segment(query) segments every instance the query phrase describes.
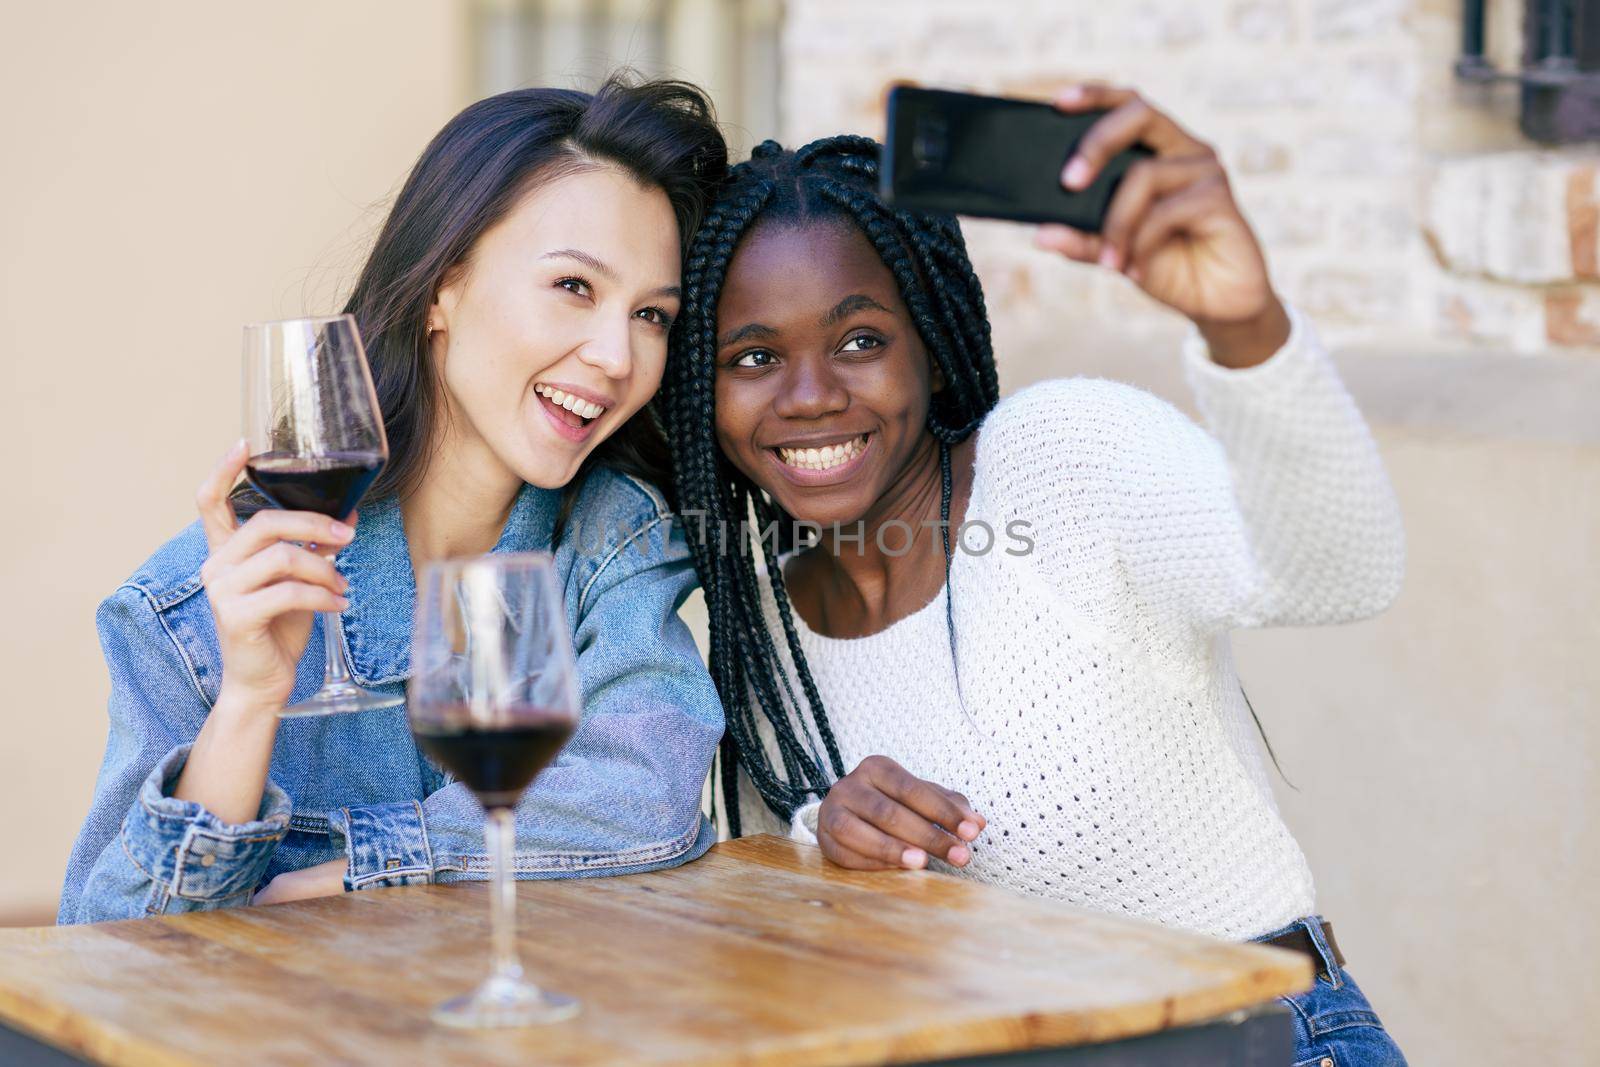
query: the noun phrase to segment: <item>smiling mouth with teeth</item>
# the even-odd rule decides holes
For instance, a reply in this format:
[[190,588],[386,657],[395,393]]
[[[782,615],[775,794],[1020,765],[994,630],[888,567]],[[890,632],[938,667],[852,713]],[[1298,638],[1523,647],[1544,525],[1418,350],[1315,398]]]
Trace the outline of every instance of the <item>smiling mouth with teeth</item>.
[[847,441],[818,448],[792,448],[778,447],[773,450],[786,465],[799,469],[823,471],[842,466],[859,456],[866,449],[867,435],[863,434]]
[[535,392],[555,406],[575,416],[575,420],[568,420],[572,425],[579,426],[585,425],[603,413],[606,408],[564,391],[541,383],[534,386]]

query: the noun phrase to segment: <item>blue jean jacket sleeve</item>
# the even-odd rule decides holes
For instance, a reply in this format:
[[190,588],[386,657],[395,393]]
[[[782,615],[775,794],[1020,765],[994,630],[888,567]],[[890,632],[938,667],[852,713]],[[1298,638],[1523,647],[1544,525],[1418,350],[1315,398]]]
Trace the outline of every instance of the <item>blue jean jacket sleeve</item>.
[[140,589],[125,585],[99,606],[97,625],[111,676],[110,733],[90,812],[71,854],[57,921],[77,923],[215,908],[247,903],[288,827],[290,800],[276,784],[268,783],[256,821],[229,825],[196,803],[176,799],[170,794],[209,708],[160,616]]
[[[637,872],[682,863],[701,855],[715,839],[700,809],[701,790],[723,727],[722,707],[691,635],[676,613],[696,583],[688,552],[671,516],[662,508],[604,544],[590,566],[576,567],[569,599],[584,707],[579,729],[556,761],[539,776],[518,807],[515,871],[518,878],[554,878]],[[330,822],[349,856],[347,888],[489,877],[481,808],[463,784],[442,785],[420,804],[396,803],[331,812]]]

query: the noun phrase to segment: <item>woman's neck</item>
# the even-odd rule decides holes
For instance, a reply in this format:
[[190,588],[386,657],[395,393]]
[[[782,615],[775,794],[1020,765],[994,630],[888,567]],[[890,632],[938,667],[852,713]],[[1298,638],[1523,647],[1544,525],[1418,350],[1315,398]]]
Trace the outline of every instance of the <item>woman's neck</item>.
[[420,483],[400,503],[403,523],[414,570],[419,572],[426,562],[443,558],[478,555],[490,551],[499,539],[523,482],[498,459],[481,440],[465,441],[459,435],[446,431],[443,443],[436,449]]
[[[856,637],[876,633],[918,610],[932,599],[943,585],[945,569],[944,543],[939,526],[942,492],[942,476],[938,442],[927,434],[905,470],[862,520],[859,528],[847,524],[838,531],[825,530],[820,545],[797,558],[785,573],[794,605],[812,628],[831,637]],[[976,436],[952,447],[952,495],[949,518],[952,548],[970,493]]]

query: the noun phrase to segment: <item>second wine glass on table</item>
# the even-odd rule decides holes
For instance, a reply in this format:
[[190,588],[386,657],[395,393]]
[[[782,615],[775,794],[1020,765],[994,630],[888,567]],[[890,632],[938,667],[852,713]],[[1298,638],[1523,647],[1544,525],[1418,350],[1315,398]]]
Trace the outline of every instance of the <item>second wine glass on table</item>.
[[472,791],[486,810],[486,835],[493,871],[491,890],[492,964],[490,976],[472,993],[439,1006],[433,1018],[447,1025],[476,1028],[528,1025],[562,1020],[579,1010],[573,998],[539,989],[525,979],[515,946],[515,887],[511,875],[518,800],[541,770],[551,763],[577,727],[580,707],[575,663],[562,595],[549,554],[508,552],[466,560],[433,562],[424,568],[415,613],[408,712],[418,747]]
[[[245,328],[243,383],[245,434],[250,451],[245,474],[253,487],[275,507],[319,513],[344,522],[387,462],[388,450],[382,416],[354,317],[338,315],[253,324]],[[400,706],[403,695],[374,693],[354,683],[345,665],[343,625],[337,614],[324,614],[325,662],[324,684],[316,694],[283,710],[284,716],[326,715]]]

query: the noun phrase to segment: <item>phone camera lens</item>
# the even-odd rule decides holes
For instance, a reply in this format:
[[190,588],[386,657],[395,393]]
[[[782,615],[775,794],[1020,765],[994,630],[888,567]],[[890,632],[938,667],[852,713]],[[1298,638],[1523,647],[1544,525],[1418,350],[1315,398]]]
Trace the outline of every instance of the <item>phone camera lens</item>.
[[942,166],[948,155],[948,139],[946,125],[942,117],[928,116],[919,121],[912,145],[912,155],[916,165],[922,168],[932,168]]

